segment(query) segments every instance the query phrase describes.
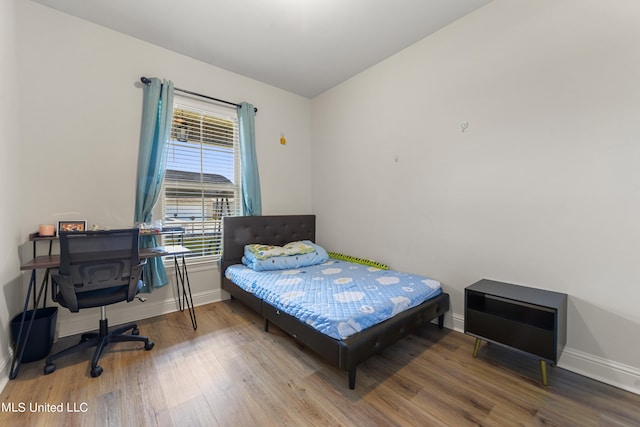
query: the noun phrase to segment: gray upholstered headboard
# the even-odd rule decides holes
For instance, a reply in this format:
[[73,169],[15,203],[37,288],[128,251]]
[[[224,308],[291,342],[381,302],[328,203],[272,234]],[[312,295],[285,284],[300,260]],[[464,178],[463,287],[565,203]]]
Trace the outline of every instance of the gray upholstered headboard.
[[276,216],[257,216],[223,217],[223,245],[221,263],[221,273],[224,277],[224,272],[229,265],[241,263],[245,245],[254,243],[267,244],[281,246],[292,241],[305,240],[315,241],[315,215],[280,215]]

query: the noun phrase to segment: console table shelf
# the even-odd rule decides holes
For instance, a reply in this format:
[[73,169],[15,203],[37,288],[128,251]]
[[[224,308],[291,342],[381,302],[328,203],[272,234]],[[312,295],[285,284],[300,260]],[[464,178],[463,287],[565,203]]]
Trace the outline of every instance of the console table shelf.
[[547,386],[546,363],[556,364],[566,343],[566,326],[567,294],[483,279],[465,288],[465,333],[477,338],[472,356],[476,357],[482,340],[493,342],[511,348],[533,357],[539,359],[543,384]]

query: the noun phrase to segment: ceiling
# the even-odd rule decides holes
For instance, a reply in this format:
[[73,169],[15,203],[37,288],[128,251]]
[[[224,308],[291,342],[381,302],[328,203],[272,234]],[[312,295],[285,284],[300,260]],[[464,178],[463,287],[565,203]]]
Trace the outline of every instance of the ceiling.
[[482,6],[491,0],[133,0],[32,0],[39,3],[199,60],[309,98],[316,96]]

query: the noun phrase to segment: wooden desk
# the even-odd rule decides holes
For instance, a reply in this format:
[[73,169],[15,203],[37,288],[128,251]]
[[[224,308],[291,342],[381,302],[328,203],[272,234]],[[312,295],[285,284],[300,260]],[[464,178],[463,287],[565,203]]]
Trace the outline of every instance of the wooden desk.
[[[139,254],[140,258],[144,259],[163,256],[174,256],[187,254],[191,252],[189,249],[183,246],[161,246],[156,248],[141,248]],[[20,266],[20,270],[32,270],[58,268],[60,265],[60,255],[56,254],[52,255],[44,255],[38,256],[25,263]]]
[[[173,256],[179,308],[182,313],[186,307],[188,309],[192,324],[193,329],[197,330],[197,321],[193,304],[192,296],[185,257],[185,255],[191,252],[190,249],[180,245],[172,246],[161,246],[153,248],[141,248],[139,253],[141,259],[163,256]],[[182,288],[182,298],[180,295],[180,288]]]
[[[26,343],[32,327],[36,312],[44,291],[46,301],[46,289],[50,270],[60,267],[60,254],[51,254],[51,247],[48,255],[35,256],[35,245],[34,248],[34,258],[20,266],[20,270],[32,272],[23,310],[23,314],[16,342],[16,346],[10,369],[9,378],[16,379],[24,352],[24,346],[19,346],[22,341]],[[184,307],[188,308],[193,328],[197,330],[197,321],[193,304],[185,257],[191,251],[187,247],[176,245],[178,246],[163,246],[152,248],[141,248],[139,252],[140,259],[144,259],[165,256],[173,256],[176,278],[176,285],[178,296],[179,311],[184,311]],[[31,292],[34,292],[34,309],[25,330],[25,324]],[[36,270],[46,270],[36,299]],[[55,235],[44,240],[56,240]],[[30,240],[35,240],[34,235],[30,235]],[[22,340],[23,331],[27,338]]]

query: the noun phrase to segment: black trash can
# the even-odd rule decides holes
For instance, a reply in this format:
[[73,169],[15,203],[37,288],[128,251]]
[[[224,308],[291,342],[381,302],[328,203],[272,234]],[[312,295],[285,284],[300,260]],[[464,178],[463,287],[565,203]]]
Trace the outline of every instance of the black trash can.
[[22,333],[21,344],[25,345],[23,356],[21,362],[26,363],[44,359],[49,353],[53,344],[55,334],[58,308],[56,307],[37,308],[28,341],[24,344],[29,322],[33,314],[33,310],[29,310],[25,313],[18,314],[11,322],[11,332],[14,345],[14,349],[18,350],[17,340],[23,315],[25,315],[25,319]]

